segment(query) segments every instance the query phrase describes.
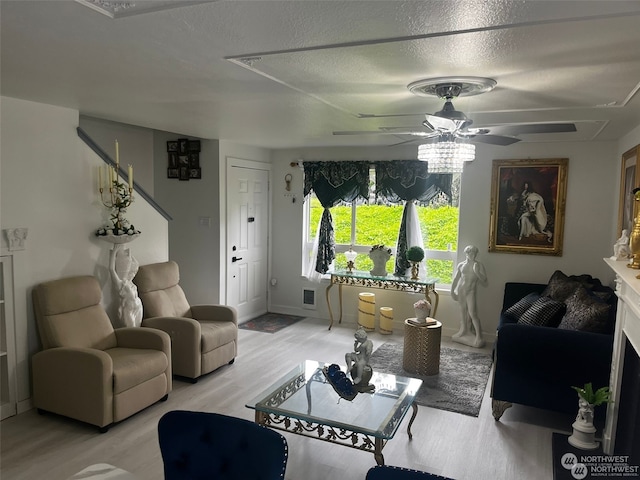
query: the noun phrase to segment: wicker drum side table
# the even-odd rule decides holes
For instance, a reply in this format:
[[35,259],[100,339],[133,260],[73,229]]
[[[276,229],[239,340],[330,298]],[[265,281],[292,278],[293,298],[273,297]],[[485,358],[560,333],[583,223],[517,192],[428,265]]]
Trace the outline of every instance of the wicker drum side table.
[[421,326],[410,324],[407,318],[405,321],[405,328],[403,358],[403,367],[406,372],[424,375],[435,375],[439,373],[442,324],[438,320],[434,325],[428,326]]

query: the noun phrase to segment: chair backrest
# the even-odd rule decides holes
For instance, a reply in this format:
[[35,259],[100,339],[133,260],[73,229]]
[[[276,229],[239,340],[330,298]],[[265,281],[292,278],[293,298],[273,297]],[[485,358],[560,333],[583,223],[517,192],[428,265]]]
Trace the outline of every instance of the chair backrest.
[[138,289],[138,293],[143,305],[143,318],[162,317],[183,317],[192,318],[190,306],[182,289],[179,285],[179,269],[177,263],[173,261],[151,264],[139,267],[138,271],[133,280]]
[[102,292],[98,282],[93,276],[77,276],[47,282],[37,285],[32,292],[36,320],[41,341],[44,349],[64,347],[93,348],[103,350],[117,346],[116,336],[110,320],[101,304]]
[[271,480],[284,478],[288,455],[288,448],[285,438],[277,432],[247,420],[214,413],[175,410],[167,413],[161,417],[158,426],[159,443],[164,465],[165,480],[202,479],[237,479],[250,480],[254,479]]
[[437,475],[425,472],[393,466],[381,465],[377,466],[373,467],[367,472],[366,480],[451,480],[451,479]]

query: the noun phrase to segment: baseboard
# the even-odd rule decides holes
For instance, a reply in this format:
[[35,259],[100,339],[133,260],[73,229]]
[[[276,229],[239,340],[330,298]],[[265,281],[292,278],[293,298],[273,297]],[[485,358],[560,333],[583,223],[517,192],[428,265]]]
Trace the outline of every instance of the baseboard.
[[17,402],[17,414],[20,414],[30,410],[34,408],[31,398],[28,398],[28,399]]

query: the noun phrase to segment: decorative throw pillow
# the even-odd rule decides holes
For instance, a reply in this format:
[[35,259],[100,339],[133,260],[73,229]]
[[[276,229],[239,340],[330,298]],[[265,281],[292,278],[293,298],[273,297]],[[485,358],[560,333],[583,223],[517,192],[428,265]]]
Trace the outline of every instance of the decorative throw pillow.
[[582,274],[580,275],[572,275],[568,277],[570,280],[574,280],[578,282],[586,289],[590,291],[597,287],[597,286],[601,286],[601,282],[597,279],[593,278],[590,274]]
[[609,313],[611,306],[595,296],[590,294],[584,287],[579,287],[566,301],[567,310],[558,328],[562,329],[577,330],[598,333],[603,333],[607,332],[609,319]]
[[570,278],[557,269],[551,277],[547,286],[540,296],[549,296],[556,301],[563,302],[573,294],[577,289],[581,287],[581,283],[578,281]]
[[504,313],[518,320],[533,304],[541,296],[537,293],[534,292],[527,295],[510,307],[506,309]]
[[517,324],[551,327],[556,327],[562,318],[566,308],[564,303],[556,301],[549,297],[541,296],[519,317]]

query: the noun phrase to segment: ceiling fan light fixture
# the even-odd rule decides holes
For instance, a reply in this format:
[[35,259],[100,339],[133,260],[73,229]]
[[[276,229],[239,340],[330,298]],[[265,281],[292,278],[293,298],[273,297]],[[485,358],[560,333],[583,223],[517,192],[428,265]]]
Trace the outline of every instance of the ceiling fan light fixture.
[[441,77],[424,79],[413,82],[407,86],[408,90],[412,93],[419,96],[436,96],[440,98],[452,98],[482,94],[492,90],[498,84],[494,79],[482,77],[463,76],[465,77]]
[[418,158],[419,160],[428,162],[428,173],[462,173],[464,162],[474,161],[475,157],[475,145],[468,143],[463,143],[452,141],[442,141],[433,143],[423,144],[418,146]]

